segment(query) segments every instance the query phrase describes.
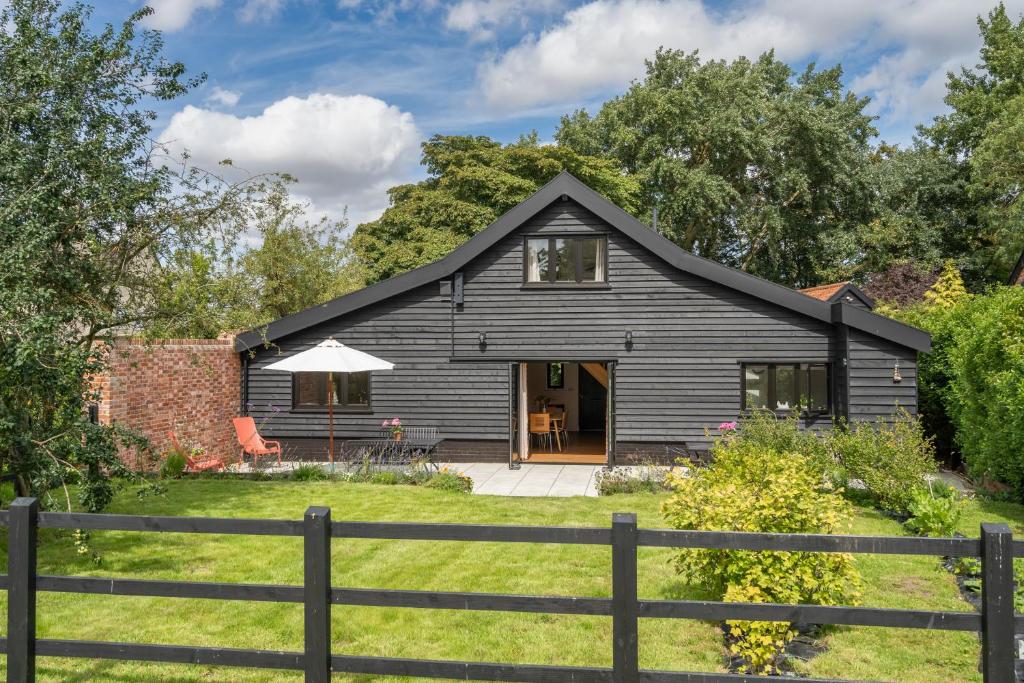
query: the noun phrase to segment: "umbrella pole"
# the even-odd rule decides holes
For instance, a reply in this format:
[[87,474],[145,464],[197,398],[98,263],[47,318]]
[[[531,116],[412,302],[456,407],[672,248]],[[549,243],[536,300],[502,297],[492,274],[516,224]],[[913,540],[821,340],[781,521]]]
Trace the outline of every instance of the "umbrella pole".
[[332,395],[333,389],[333,382],[332,373],[328,371],[328,393],[327,398],[328,402],[329,424],[329,459],[331,466],[332,472],[334,468],[334,441],[333,418],[333,399]]

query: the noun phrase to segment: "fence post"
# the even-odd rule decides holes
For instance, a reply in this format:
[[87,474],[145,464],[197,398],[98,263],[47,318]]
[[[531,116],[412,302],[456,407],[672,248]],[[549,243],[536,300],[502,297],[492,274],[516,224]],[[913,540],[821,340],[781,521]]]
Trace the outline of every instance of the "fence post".
[[8,621],[7,644],[7,683],[35,683],[37,537],[38,499],[20,497],[13,501],[9,509],[8,560]]
[[612,524],[612,598],[613,620],[613,682],[618,683],[635,683],[638,679],[638,614],[637,591],[637,518],[635,513],[614,513]]
[[1015,663],[1014,650],[1014,593],[1012,532],[1006,524],[982,523],[981,528],[982,550],[982,670],[985,683],[1013,683],[1016,679],[1014,667]]
[[306,683],[329,683],[331,676],[331,651],[330,647],[331,613],[330,545],[331,541],[330,509],[325,507],[309,507],[304,515],[304,627],[305,641],[304,658]]

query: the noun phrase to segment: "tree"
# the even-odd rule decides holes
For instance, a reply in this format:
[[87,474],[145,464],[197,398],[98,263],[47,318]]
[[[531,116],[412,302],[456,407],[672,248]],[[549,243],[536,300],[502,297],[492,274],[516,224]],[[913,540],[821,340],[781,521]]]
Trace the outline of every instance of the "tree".
[[540,145],[535,133],[506,146],[485,137],[435,135],[423,144],[422,164],[427,168],[428,178],[421,182],[394,187],[389,192],[390,206],[379,219],[358,226],[352,238],[352,247],[370,282],[381,280],[441,258],[529,196],[563,170],[567,170],[628,212],[636,214],[638,189],[635,180],[623,175],[612,162],[583,155],[558,145]]
[[1024,212],[1020,201],[1024,172],[1024,148],[1020,145],[1024,135],[1024,17],[1014,24],[1001,4],[978,22],[983,43],[980,63],[973,68],[963,68],[959,74],[948,73],[946,103],[953,109],[950,113],[936,117],[932,125],[921,129],[922,133],[958,166],[974,213],[970,242],[970,257],[963,259],[969,281],[975,283],[1004,281],[1014,261],[1024,246],[1024,231],[1020,227]]
[[122,430],[89,424],[84,408],[91,395],[88,377],[103,368],[102,336],[124,325],[132,328],[155,315],[153,288],[166,257],[179,249],[213,239],[230,240],[265,191],[265,178],[230,182],[182,163],[174,164],[151,139],[154,114],[144,103],[177,98],[203,79],[186,77],[184,65],[163,59],[160,36],[137,25],[152,10],[142,9],[117,28],[109,26],[93,34],[87,27],[91,10],[80,4],[63,9],[57,0],[11,0],[0,13],[0,240],[0,428],[0,471],[14,476],[17,493],[43,495],[59,484],[80,483],[81,501],[90,509],[100,509],[113,493],[108,476],[123,471],[114,448]]
[[868,186],[864,177],[869,140],[876,133],[864,108],[868,101],[843,90],[840,66],[818,72],[812,64],[798,77],[769,51],[757,60],[701,61],[698,54],[661,49],[647,65],[646,78],[631,85],[627,93],[605,103],[595,117],[582,110],[564,117],[555,138],[578,153],[608,157],[641,183],[640,213],[646,215],[656,206],[659,214],[659,229],[685,249],[778,282],[796,286],[817,285],[821,234],[828,228],[844,232],[864,221],[868,214]]
[[870,274],[863,289],[877,303],[876,312],[881,313],[885,310],[903,308],[924,300],[925,292],[936,282],[940,270],[924,268],[913,262],[897,262],[890,265],[883,271]]
[[156,305],[160,313],[145,329],[151,337],[215,337],[226,331],[253,328],[352,291],[363,285],[364,275],[352,257],[343,233],[347,226],[345,219],[334,221],[324,218],[311,224],[302,218],[305,207],[291,201],[283,185],[278,185],[263,204],[247,234],[247,244],[225,246],[213,241],[176,252],[163,270]]
[[912,263],[919,273],[928,273],[940,267],[945,259],[962,257],[969,252],[969,216],[965,208],[963,184],[957,166],[949,157],[920,140],[916,140],[908,149],[882,143],[869,155],[864,180],[872,189],[867,219],[850,229],[839,226],[825,229],[819,237],[820,257],[819,277],[826,281],[856,280],[862,282],[876,280],[880,274],[901,263]]

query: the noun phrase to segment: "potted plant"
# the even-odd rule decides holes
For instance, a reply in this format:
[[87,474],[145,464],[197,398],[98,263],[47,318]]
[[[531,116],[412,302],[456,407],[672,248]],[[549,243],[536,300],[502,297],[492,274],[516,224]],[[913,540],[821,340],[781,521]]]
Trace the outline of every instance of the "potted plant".
[[401,441],[404,430],[401,420],[397,417],[394,417],[390,420],[384,420],[381,425],[383,429],[390,429],[395,441]]

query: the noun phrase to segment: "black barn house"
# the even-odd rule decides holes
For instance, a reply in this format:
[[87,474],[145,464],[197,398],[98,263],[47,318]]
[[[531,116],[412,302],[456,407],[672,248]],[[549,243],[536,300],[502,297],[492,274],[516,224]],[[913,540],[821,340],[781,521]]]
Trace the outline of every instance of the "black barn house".
[[265,365],[331,337],[396,364],[393,371],[336,380],[335,430],[339,438],[375,438],[384,418],[400,417],[407,426],[436,426],[443,440],[437,456],[442,459],[519,461],[530,447],[526,417],[545,403],[565,409],[570,446],[553,454],[533,444],[532,461],[615,463],[665,456],[667,444],[685,444],[692,450],[706,449],[719,424],[756,407],[785,413],[802,404],[802,422],[809,428],[831,427],[834,419],[863,420],[892,416],[899,406],[913,414],[917,405],[916,358],[931,347],[927,333],[873,313],[861,302],[821,300],[690,254],[619,209],[568,173],[561,174],[444,259],[240,335],[235,346],[242,355],[242,400],[268,437],[278,439],[303,458],[325,458],[327,430],[325,378],[264,371]]

